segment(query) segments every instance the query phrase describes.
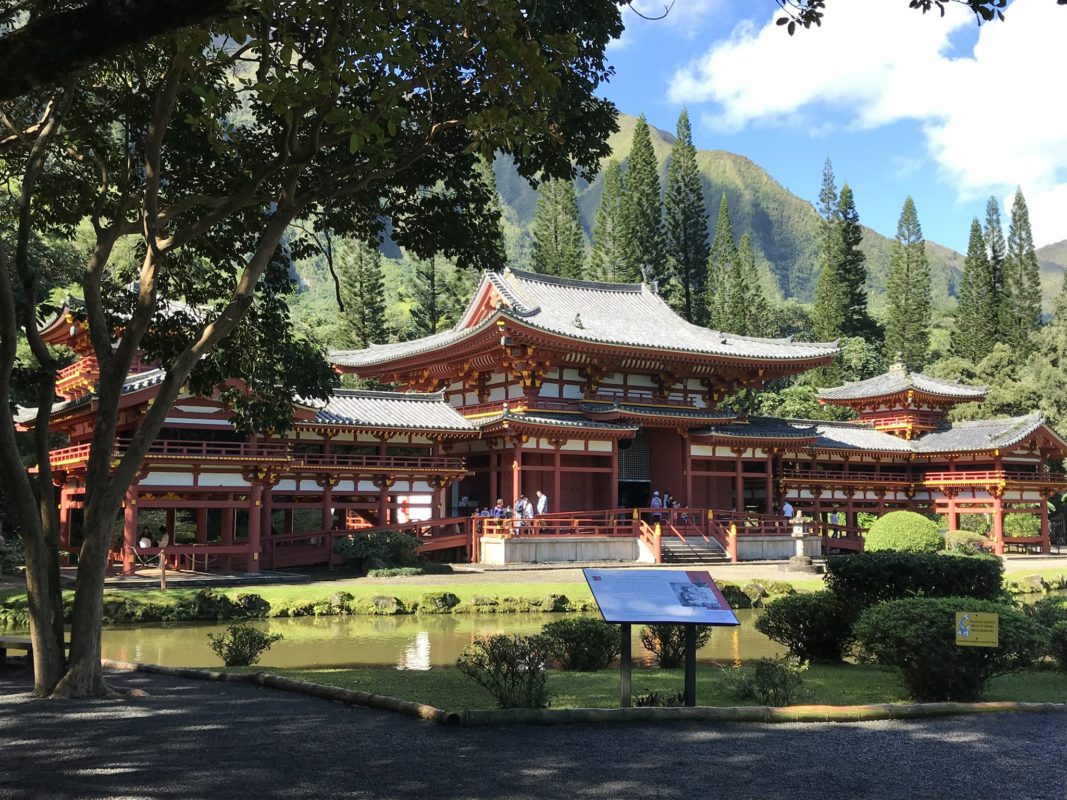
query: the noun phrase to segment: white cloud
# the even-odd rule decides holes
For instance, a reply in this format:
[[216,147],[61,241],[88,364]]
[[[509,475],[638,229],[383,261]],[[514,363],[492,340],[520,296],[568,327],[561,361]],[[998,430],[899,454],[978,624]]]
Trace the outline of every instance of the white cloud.
[[928,153],[965,201],[1022,186],[1030,207],[1036,241],[1044,243],[1067,238],[1067,106],[1063,101],[1062,80],[1067,71],[1067,49],[1062,46],[1067,27],[1067,10],[1052,3],[1016,2],[1009,7],[1006,20],[981,27],[973,54],[954,52],[951,37],[962,26],[975,25],[969,10],[951,5],[943,20],[935,13],[923,17],[900,0],[866,0],[832,5],[821,28],[801,31],[791,38],[771,20],[760,28],[748,22],[740,24],[728,39],[714,44],[703,57],[674,74],[669,93],[674,102],[715,104],[702,118],[718,129],[736,132],[750,125],[825,126],[827,114],[845,117],[845,124],[870,129],[909,118],[922,123]]

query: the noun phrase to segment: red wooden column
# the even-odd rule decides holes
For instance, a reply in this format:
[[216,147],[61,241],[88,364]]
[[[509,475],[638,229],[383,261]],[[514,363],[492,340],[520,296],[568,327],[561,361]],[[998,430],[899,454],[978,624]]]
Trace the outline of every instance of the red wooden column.
[[743,462],[741,456],[737,455],[735,462],[735,510],[739,512],[744,512],[744,483]]
[[561,448],[564,441],[558,440],[553,440],[552,444],[554,448],[553,479],[553,493],[549,500],[549,510],[562,511],[561,494]]
[[947,519],[947,523],[949,530],[959,530],[959,514],[956,501],[957,493],[957,489],[950,487],[946,487],[945,492],[948,502]]
[[127,489],[124,505],[123,550],[123,575],[132,575],[135,569],[134,556],[134,548],[137,544],[137,520],[138,487],[134,484]]
[[774,485],[773,466],[773,450],[768,449],[765,470],[766,470],[765,479],[765,513],[769,515],[774,514],[774,493],[773,489]]
[[692,443],[688,429],[681,431],[683,454],[684,496],[682,500],[682,505],[686,507],[692,507],[693,501],[692,478]]
[[[522,454],[522,437],[520,436],[515,438],[513,447],[512,478],[511,506],[513,509],[517,502],[521,493],[521,476]],[[550,499],[550,503],[559,501]]]
[[258,573],[260,569],[260,543],[262,520],[262,509],[263,483],[259,480],[252,480],[249,495],[248,525],[246,573]]
[[1048,501],[1043,492],[1039,503],[1041,526],[1040,530],[1041,536],[1041,552],[1048,555],[1051,551],[1049,518],[1048,507]]
[[65,487],[60,487],[59,528],[59,540],[61,545],[69,548],[70,542],[70,499]]
[[326,476],[322,476],[317,482],[322,487],[321,530],[332,530],[334,526],[334,514],[332,506],[332,490],[338,481]]
[[614,439],[612,441],[611,468],[611,472],[610,477],[611,483],[609,495],[612,509],[618,508],[619,504],[618,484],[619,464],[619,441]]
[[1002,497],[998,494],[994,494],[992,510],[992,522],[994,545],[994,553],[997,555],[1004,555],[1003,510],[1003,504]]
[[386,478],[381,478],[374,481],[379,490],[378,509],[379,525],[386,525],[390,524],[389,504],[389,490],[393,484],[393,480]]
[[[224,546],[229,546],[233,544],[234,540],[235,515],[236,511],[231,504],[220,509],[221,516],[220,537],[220,544]],[[232,557],[229,555],[225,555],[222,560],[223,566],[228,572],[232,567]],[[232,495],[227,495],[227,500],[232,502]]]

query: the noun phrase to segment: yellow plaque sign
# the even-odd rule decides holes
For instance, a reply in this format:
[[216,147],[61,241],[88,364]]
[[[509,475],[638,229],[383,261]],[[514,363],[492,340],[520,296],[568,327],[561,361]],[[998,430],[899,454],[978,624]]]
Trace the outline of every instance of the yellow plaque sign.
[[988,647],[997,647],[999,643],[999,617],[997,613],[981,612],[970,612],[962,611],[955,614],[955,627],[956,645],[961,646]]

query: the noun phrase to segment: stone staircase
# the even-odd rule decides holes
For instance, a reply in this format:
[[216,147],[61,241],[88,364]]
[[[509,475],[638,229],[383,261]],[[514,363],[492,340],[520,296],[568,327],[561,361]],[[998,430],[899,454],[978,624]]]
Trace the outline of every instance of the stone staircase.
[[687,536],[684,541],[676,536],[664,534],[661,540],[661,552],[663,563],[678,564],[693,564],[730,563],[727,554],[718,542],[713,539],[707,541],[701,536]]

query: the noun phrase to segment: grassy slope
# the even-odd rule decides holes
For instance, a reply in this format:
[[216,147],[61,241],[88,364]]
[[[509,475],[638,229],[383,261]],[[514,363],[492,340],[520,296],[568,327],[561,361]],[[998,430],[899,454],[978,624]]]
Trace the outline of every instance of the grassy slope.
[[[416,671],[379,668],[362,668],[346,670],[270,670],[291,677],[358,690],[390,695],[451,710],[467,708],[492,708],[495,704],[488,692],[454,669]],[[878,665],[812,665],[804,675],[804,703],[842,705],[909,701],[903,687],[891,671]],[[618,670],[610,669],[592,673],[549,671],[548,686],[552,707],[614,707],[618,705]],[[1067,702],[1067,674],[1041,670],[994,679],[989,686],[986,699],[1043,702]],[[759,704],[737,697],[728,689],[725,670],[712,666],[697,666],[697,702],[701,705],[722,706]],[[682,670],[636,669],[633,674],[634,694],[645,694],[654,690],[667,694],[681,691],[683,684]]]

